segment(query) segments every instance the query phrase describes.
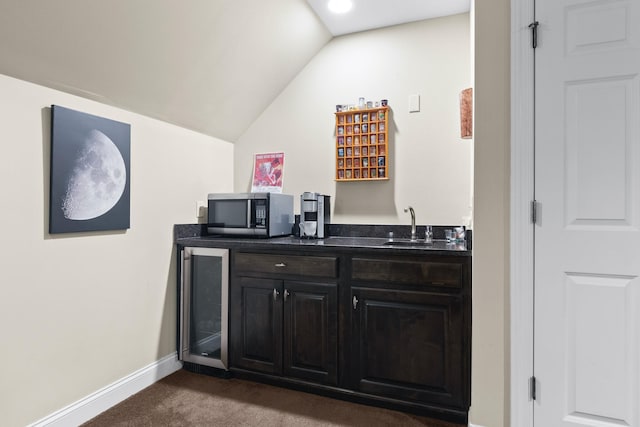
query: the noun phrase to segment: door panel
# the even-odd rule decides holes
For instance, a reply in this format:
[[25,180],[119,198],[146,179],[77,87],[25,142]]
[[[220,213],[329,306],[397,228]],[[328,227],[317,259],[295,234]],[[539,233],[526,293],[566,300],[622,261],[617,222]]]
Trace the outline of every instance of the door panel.
[[595,416],[611,420],[627,421],[632,419],[633,401],[637,405],[638,401],[633,399],[634,376],[633,372],[637,365],[638,354],[634,354],[633,342],[638,333],[637,323],[634,319],[634,312],[638,307],[628,306],[627,302],[633,303],[638,297],[633,295],[637,282],[633,277],[594,275],[567,274],[565,279],[566,305],[567,377],[567,413],[576,420],[586,422]]
[[536,61],[535,196],[541,207],[535,230],[535,292],[534,373],[538,381],[537,398],[534,404],[534,422],[537,427],[574,426],[640,426],[640,333],[638,311],[640,304],[640,37],[640,0],[537,0],[536,18],[540,23]]
[[632,217],[634,204],[637,208],[637,195],[632,192],[633,178],[638,176],[637,169],[640,166],[632,162],[634,114],[638,114],[637,108],[633,108],[630,101],[636,98],[637,103],[638,77],[625,77],[607,78],[568,82],[566,87],[567,113],[566,121],[565,162],[566,225],[597,228],[605,226],[614,227],[637,225]]
[[465,391],[461,381],[465,374],[458,368],[462,365],[462,320],[461,305],[458,297],[420,292],[387,290],[353,287],[352,295],[357,301],[352,320],[352,349],[353,365],[359,368],[352,373],[355,388],[360,391],[409,400],[435,402],[447,405],[460,407],[464,406]]
[[337,286],[333,284],[306,283],[285,281],[285,290],[286,300],[284,304],[284,372],[285,376],[295,377],[329,385],[337,385]]
[[231,323],[232,360],[234,366],[269,373],[282,374],[282,281],[240,277],[232,288]]

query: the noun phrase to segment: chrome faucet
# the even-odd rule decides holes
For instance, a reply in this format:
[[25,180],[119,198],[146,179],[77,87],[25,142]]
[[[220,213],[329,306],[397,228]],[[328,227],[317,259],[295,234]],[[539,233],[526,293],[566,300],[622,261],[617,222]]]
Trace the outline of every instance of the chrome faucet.
[[415,213],[414,209],[410,206],[409,206],[403,210],[405,211],[403,212],[410,212],[411,218],[411,241],[416,241],[417,239],[417,235],[415,221]]

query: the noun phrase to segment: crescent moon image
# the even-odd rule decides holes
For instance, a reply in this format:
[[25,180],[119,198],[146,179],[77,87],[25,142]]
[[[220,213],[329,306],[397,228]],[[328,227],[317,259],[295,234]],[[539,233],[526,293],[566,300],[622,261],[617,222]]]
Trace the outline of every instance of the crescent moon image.
[[94,129],[86,137],[82,143],[67,185],[66,193],[62,203],[62,210],[65,218],[72,220],[89,220],[100,216],[106,213],[114,207],[120,199],[124,191],[127,177],[125,163],[119,150],[112,140],[103,133]]

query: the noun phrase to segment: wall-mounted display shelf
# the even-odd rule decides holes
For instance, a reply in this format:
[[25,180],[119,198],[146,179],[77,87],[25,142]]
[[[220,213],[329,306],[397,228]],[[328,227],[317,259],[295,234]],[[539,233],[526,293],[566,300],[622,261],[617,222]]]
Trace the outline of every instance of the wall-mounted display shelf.
[[389,149],[388,130],[388,120],[389,106],[367,109],[359,109],[336,112],[336,146],[335,150],[336,160],[336,168],[335,177],[336,181],[388,180]]

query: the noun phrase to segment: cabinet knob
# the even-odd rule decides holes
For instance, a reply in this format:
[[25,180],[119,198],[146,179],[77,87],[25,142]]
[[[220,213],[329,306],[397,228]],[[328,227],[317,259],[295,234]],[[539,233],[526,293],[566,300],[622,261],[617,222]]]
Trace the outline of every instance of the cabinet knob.
[[274,287],[273,292],[273,300],[276,301],[277,299],[277,295],[278,297],[279,293]]
[[354,310],[357,309],[358,300],[356,296],[354,294],[353,299],[353,306]]
[[286,303],[287,299],[290,294],[286,288],[284,291],[284,296],[283,294],[284,300]]
[[282,262],[278,263],[277,264],[276,262],[275,267],[281,268],[286,267],[286,264]]

